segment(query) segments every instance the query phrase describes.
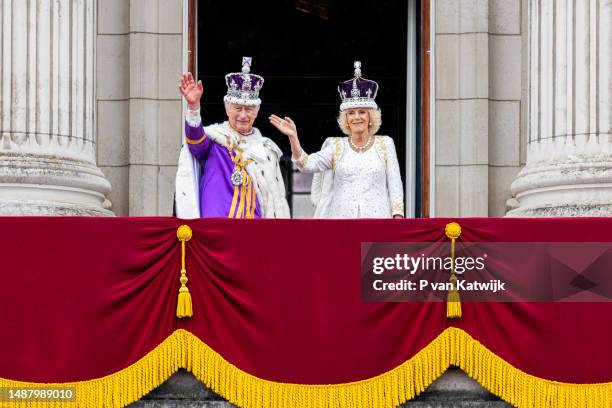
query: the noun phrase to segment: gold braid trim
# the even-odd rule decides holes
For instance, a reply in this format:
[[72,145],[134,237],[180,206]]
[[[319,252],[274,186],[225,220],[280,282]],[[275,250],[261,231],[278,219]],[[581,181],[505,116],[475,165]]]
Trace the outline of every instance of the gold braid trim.
[[404,216],[404,203],[402,202],[397,202],[392,205],[392,215],[400,215]]
[[335,152],[334,157],[332,161],[332,168],[334,171],[341,158],[342,152],[342,139],[340,138],[334,138]]
[[153,350],[131,366],[108,376],[86,381],[56,384],[30,383],[0,379],[0,387],[35,387],[48,386],[75,387],[76,402],[12,402],[11,407],[65,407],[69,405],[81,408],[122,407],[136,401],[166,380],[181,367],[189,371],[207,386],[237,406],[262,408],[323,407],[337,408],[346,407],[380,408],[395,407],[418,395],[451,366],[458,366],[487,389],[517,407],[558,408],[612,408],[612,383],[576,384],[555,382],[530,375],[510,365],[459,328],[448,328],[409,360],[385,373],[362,381],[329,385],[306,385],[268,381],[246,373],[230,363],[191,333],[182,329],[177,330]]
[[[245,168],[254,161],[250,159],[245,160],[243,156],[243,150],[238,147],[233,145],[231,139],[227,138],[228,143],[227,150],[230,157],[236,169],[237,169],[241,172],[243,179],[242,185],[234,186],[234,192],[228,218],[254,218],[254,216],[250,217],[248,212],[251,198],[252,179],[248,174]],[[231,150],[236,150],[234,155]],[[245,213],[245,201],[246,203],[246,212]]]
[[188,137],[185,137],[186,143],[194,145],[199,144],[205,140],[207,136],[205,133],[200,139],[196,140],[189,139]]

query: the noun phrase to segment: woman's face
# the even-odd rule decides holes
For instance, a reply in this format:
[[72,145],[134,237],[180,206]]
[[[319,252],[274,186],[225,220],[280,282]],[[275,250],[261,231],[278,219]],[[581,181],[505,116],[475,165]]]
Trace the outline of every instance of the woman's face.
[[368,109],[358,108],[356,109],[350,109],[346,111],[346,116],[348,124],[351,134],[358,133],[367,133],[370,119]]

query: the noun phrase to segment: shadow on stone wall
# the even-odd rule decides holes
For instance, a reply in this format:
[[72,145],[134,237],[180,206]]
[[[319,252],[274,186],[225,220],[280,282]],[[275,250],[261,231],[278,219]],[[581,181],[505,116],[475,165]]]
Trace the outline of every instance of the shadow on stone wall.
[[[489,392],[457,368],[451,368],[418,397],[400,407],[413,408],[505,408],[510,406]],[[180,370],[164,383],[129,407],[136,408],[227,408],[234,406],[205,386],[187,371]]]

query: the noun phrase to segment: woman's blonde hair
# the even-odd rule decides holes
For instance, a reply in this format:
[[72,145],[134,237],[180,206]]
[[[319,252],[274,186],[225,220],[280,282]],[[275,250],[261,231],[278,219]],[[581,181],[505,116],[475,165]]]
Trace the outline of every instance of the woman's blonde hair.
[[[380,128],[382,123],[382,117],[380,109],[365,108],[369,115],[369,135],[371,136],[376,134]],[[343,110],[345,111],[340,111],[337,120],[339,126],[341,130],[344,134],[348,136],[350,135],[350,131],[347,120],[347,110]]]

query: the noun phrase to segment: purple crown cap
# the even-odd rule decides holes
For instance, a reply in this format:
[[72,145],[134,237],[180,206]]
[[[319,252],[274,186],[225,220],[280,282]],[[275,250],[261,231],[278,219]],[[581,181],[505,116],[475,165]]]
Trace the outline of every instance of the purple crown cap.
[[263,85],[264,81],[263,77],[250,73],[252,58],[248,57],[243,57],[242,62],[242,70],[238,73],[230,73],[225,76],[227,88],[227,93],[224,98],[224,103],[231,103],[243,105],[261,105],[261,100],[259,97],[259,92]]
[[359,108],[367,108],[378,109],[375,99],[378,91],[378,84],[374,81],[362,78],[361,73],[361,61],[354,61],[354,78],[340,83],[338,86],[338,90],[341,100],[340,110]]

